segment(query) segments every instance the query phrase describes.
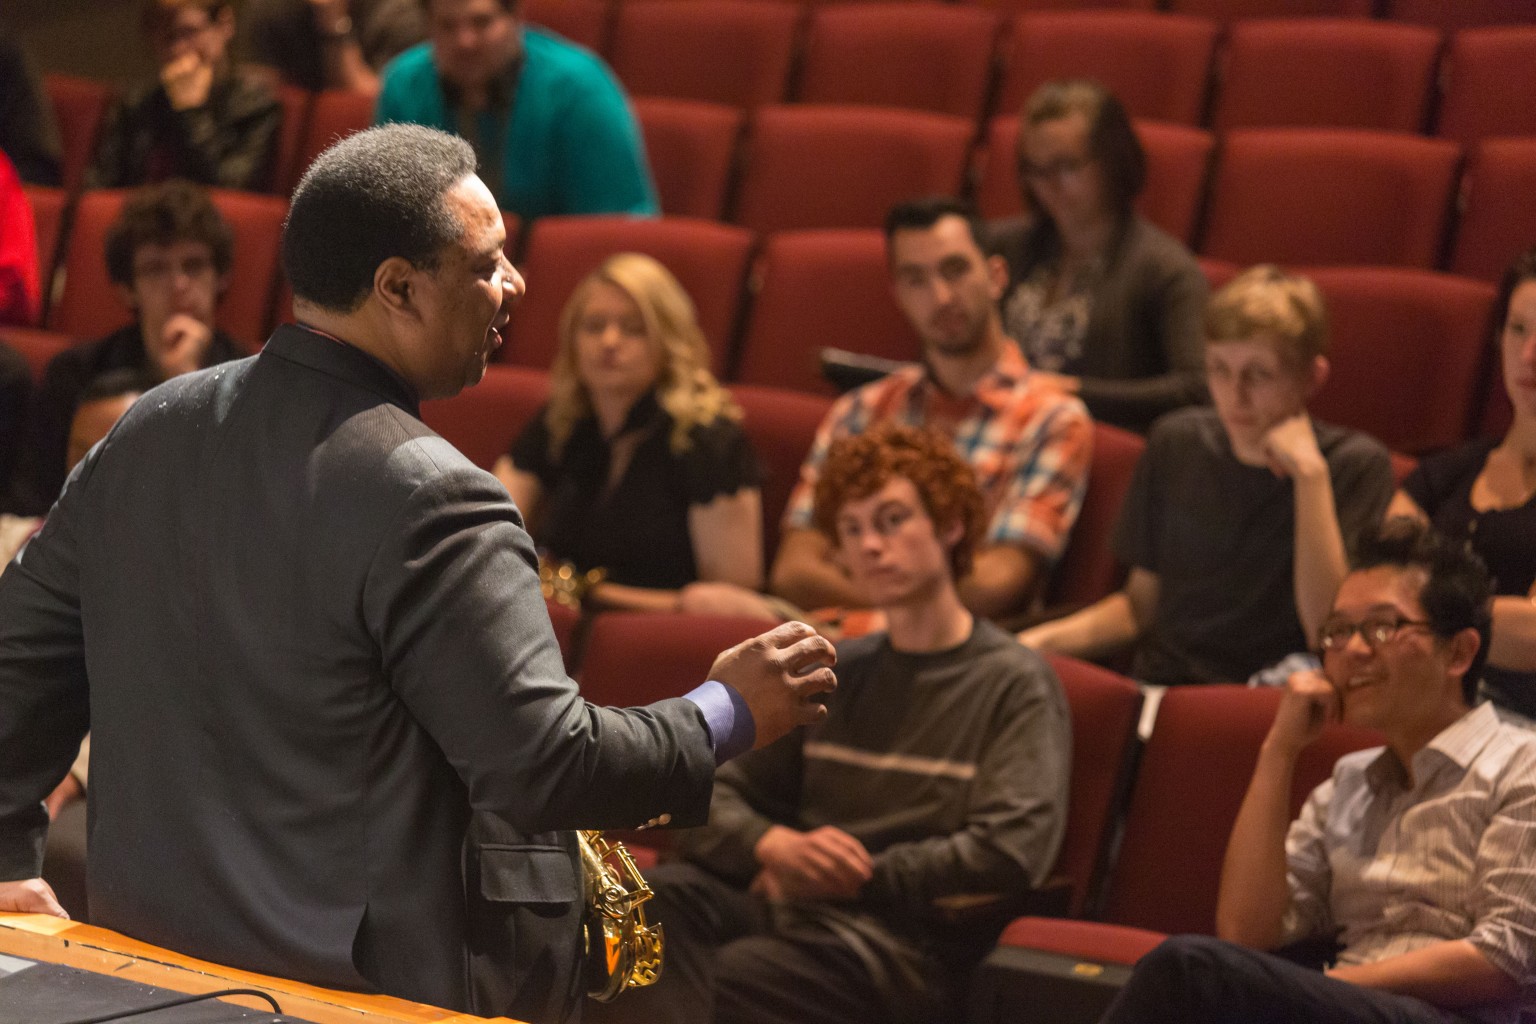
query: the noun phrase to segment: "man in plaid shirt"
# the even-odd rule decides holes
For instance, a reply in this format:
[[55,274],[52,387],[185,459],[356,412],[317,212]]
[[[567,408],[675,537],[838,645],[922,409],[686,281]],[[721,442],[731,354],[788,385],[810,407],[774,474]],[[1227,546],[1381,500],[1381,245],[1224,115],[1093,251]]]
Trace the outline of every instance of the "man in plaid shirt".
[[958,582],[962,599],[972,611],[991,618],[1024,608],[1064,548],[1085,491],[1093,429],[1083,402],[1065,391],[1054,376],[1031,371],[1016,343],[1004,334],[996,303],[1008,279],[1004,261],[983,253],[978,220],[964,203],[933,198],[904,204],[891,210],[885,226],[894,297],[922,339],[924,360],[842,396],[822,424],[785,513],[783,538],[771,574],[771,591],[802,607],[863,607],[867,602],[832,559],[828,541],[811,526],[812,493],[829,444],[884,420],[943,430],[974,469],[985,499],[988,527],[970,572]]

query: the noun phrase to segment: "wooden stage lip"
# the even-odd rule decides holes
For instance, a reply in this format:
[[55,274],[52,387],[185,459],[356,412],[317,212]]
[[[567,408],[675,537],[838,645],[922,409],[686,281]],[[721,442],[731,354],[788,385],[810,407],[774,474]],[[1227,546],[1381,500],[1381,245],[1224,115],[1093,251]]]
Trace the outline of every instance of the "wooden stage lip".
[[[240,986],[272,993],[286,1013],[322,1024],[512,1024],[508,1018],[482,1018],[392,997],[326,989],[206,962],[134,940],[109,930],[49,916],[0,912],[0,953],[31,960],[55,963],[195,995]],[[253,1009],[270,1009],[264,1002],[247,997],[228,997],[229,1002]]]

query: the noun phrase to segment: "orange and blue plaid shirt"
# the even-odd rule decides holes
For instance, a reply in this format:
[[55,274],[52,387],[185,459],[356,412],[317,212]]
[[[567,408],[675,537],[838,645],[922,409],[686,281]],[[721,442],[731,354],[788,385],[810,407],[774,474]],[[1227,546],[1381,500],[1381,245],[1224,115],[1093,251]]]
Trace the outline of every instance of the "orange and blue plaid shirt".
[[906,425],[944,430],[975,471],[990,520],[985,543],[1022,545],[1038,553],[1049,565],[1060,556],[1079,511],[1086,486],[1092,445],[1092,422],[1082,402],[1032,374],[1018,346],[1010,341],[995,364],[966,396],[946,394],[922,365],[910,365],[841,397],[820,426],[782,520],[785,529],[813,529],[814,487],[830,444],[840,437],[859,434],[875,423],[894,420]]

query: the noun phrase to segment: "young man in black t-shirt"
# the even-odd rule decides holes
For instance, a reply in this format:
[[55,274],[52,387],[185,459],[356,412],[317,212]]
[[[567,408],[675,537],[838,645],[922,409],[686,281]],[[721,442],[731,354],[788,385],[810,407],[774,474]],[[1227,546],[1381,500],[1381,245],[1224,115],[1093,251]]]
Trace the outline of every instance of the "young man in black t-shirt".
[[1213,297],[1205,313],[1205,372],[1214,405],[1171,412],[1154,426],[1122,511],[1113,546],[1130,573],[1123,589],[1075,614],[1025,630],[1018,638],[1027,646],[1087,657],[1107,655],[1134,643],[1136,678],[1156,686],[1243,680],[1286,655],[1308,649],[1347,570],[1347,551],[1364,527],[1378,522],[1393,490],[1387,450],[1371,437],[1311,420],[1305,405],[1327,379],[1326,316],[1320,294],[1313,282],[1261,265],[1241,274]]

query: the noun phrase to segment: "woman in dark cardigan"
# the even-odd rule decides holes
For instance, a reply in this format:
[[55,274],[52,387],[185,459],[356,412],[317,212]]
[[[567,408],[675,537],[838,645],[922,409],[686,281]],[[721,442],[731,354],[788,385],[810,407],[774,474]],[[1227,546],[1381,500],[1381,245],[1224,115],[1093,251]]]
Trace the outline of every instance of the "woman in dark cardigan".
[[1122,104],[1097,82],[1063,80],[1042,85],[1025,104],[1019,138],[1018,163],[1020,186],[1032,215],[994,225],[993,244],[1010,266],[1010,285],[1001,305],[1005,324],[1035,369],[1058,375],[1064,386],[1080,395],[1096,419],[1143,432],[1163,412],[1205,400],[1201,319],[1209,287],[1192,254],[1179,242],[1134,213],[1133,203],[1145,181],[1145,158]]

